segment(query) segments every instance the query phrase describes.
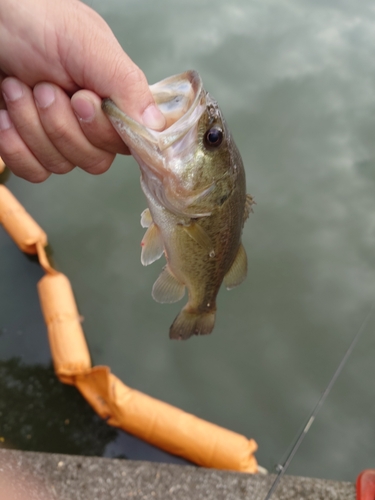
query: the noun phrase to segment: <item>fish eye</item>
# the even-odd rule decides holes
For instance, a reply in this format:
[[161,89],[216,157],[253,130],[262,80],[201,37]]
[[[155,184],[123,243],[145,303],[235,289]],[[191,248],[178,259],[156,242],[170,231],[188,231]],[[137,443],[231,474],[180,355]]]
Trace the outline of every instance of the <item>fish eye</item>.
[[217,127],[213,127],[207,131],[204,138],[205,142],[206,145],[212,147],[217,147],[222,143],[223,137],[223,133],[221,129]]

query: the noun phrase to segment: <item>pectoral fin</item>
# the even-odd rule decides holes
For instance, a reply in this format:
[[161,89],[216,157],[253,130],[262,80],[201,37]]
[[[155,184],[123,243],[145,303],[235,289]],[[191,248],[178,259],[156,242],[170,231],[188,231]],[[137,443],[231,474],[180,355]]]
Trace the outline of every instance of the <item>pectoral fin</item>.
[[163,243],[160,231],[158,227],[153,223],[151,223],[144,236],[141,243],[142,250],[141,255],[141,263],[146,266],[154,262],[160,258],[163,254]]
[[[164,189],[158,194],[158,198],[161,204],[163,205],[174,214],[179,215],[193,217],[202,217],[211,215],[213,206],[207,201],[206,205],[203,203],[205,198],[215,189],[216,183],[214,182],[209,185],[191,192],[181,187],[178,179],[174,177],[169,176],[164,178],[163,187]],[[200,210],[193,214],[190,206],[195,204],[201,204],[202,206]]]
[[154,300],[160,303],[173,303],[178,301],[184,297],[185,291],[185,286],[181,283],[173,276],[169,270],[168,266],[165,266],[163,270],[155,282],[152,289],[152,296]]
[[211,239],[203,227],[197,222],[193,221],[188,226],[182,226],[185,232],[199,245],[206,250],[208,255],[214,254],[214,248]]
[[247,272],[247,257],[246,252],[242,244],[241,244],[238,251],[235,259],[231,267],[227,273],[224,278],[224,283],[227,289],[229,290],[237,286],[242,283],[242,281],[246,278]]
[[152,224],[153,220],[149,209],[148,208],[144,210],[141,215],[141,225],[143,228],[147,228]]

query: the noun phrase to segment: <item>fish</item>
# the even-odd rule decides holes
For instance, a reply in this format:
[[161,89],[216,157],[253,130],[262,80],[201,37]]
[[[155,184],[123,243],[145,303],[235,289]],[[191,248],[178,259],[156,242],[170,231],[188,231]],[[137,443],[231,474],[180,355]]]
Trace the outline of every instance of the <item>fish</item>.
[[215,322],[217,294],[223,282],[227,289],[231,289],[242,283],[247,273],[247,256],[241,240],[244,224],[252,209],[255,200],[246,193],[245,171],[241,157],[216,100],[204,88],[199,72],[191,70],[170,77],[150,86],[155,101],[166,119],[166,127],[161,131],[155,131],[140,124],[121,111],[111,99],[106,98],[101,102],[103,110],[139,165],[141,172],[141,187],[146,197],[148,206],[141,215],[141,226],[147,229],[141,243],[141,263],[146,266],[165,256],[166,264],[153,286],[151,295],[158,303],[173,303],[181,300],[188,290],[188,301],[171,325],[169,333],[170,338],[184,340],[194,335],[205,335],[212,332]]

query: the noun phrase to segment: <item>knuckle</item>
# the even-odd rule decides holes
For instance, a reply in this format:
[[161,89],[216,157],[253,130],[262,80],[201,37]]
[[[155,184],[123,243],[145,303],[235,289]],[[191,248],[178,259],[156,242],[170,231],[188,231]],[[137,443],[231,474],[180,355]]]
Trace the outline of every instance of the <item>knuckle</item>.
[[11,160],[5,163],[14,175],[35,184],[40,183],[46,180],[51,174],[41,166],[36,166],[32,167],[26,166],[24,161],[23,164],[17,163],[13,163],[15,162]]
[[67,161],[56,161],[50,160],[52,161],[46,161],[42,162],[43,167],[48,171],[52,173],[59,174],[65,174],[71,171],[74,167],[74,165],[70,162],[66,160]]
[[87,172],[94,175],[98,175],[103,173],[107,171],[110,167],[113,162],[115,155],[113,154],[106,154],[105,156],[98,160],[97,158],[95,162],[91,162],[90,165],[84,167],[80,167],[83,169]]
[[35,184],[43,182],[51,175],[50,172],[47,171],[43,169],[39,169],[39,170],[34,172],[23,175],[19,175],[30,182]]
[[12,169],[12,167],[24,164],[26,161],[25,155],[20,152],[20,151],[1,146],[0,147],[0,155],[9,168]]
[[137,68],[135,67],[131,67],[126,74],[124,84],[128,87],[136,87],[143,83],[144,81],[144,76],[142,72]]
[[70,137],[69,131],[65,123],[63,122],[55,122],[46,132],[48,136],[52,143],[60,144],[69,142],[69,135]]
[[19,119],[19,117],[13,118],[12,115],[12,120],[14,124],[14,128],[15,128],[18,134],[25,143],[32,143],[36,136],[37,132],[40,128],[40,122],[34,117],[28,120],[26,119]]
[[5,151],[0,146],[0,155],[11,172],[16,176],[33,183],[40,183],[46,180],[51,174],[32,156],[30,156],[19,150]]
[[118,77],[118,75],[121,75],[122,80],[124,88],[131,89],[143,89],[143,87],[148,88],[145,75],[136,65],[126,65],[124,70],[124,62],[122,58],[121,60],[117,60],[114,64],[114,68],[113,73],[114,78]]

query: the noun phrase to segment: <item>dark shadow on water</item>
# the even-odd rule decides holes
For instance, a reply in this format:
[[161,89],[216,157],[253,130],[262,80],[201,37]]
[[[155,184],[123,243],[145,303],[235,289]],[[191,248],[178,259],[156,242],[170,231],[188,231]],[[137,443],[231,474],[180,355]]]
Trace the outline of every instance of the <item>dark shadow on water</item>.
[[2,447],[22,450],[92,456],[103,456],[113,458],[123,458],[184,464],[188,462],[164,452],[120,430],[110,426],[97,415],[74,387],[60,383],[54,373],[53,367],[40,364],[30,366],[25,364],[17,357],[0,362],[0,443]]
[[0,363],[0,426],[1,436],[4,440],[3,446],[28,451],[50,452],[84,455],[101,455],[108,443],[116,438],[118,431],[108,425],[96,415],[74,387],[64,385],[57,380],[52,367],[45,367],[41,365],[28,366],[21,363],[19,359],[13,358]]

